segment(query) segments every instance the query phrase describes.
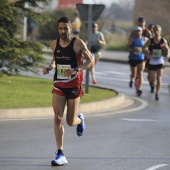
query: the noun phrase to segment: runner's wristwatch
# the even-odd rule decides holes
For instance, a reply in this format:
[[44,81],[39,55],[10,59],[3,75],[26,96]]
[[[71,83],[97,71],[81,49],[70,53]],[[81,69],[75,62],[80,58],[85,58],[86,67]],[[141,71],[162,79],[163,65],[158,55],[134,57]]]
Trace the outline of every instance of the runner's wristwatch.
[[78,72],[79,70],[78,66],[77,68],[76,66],[75,71]]

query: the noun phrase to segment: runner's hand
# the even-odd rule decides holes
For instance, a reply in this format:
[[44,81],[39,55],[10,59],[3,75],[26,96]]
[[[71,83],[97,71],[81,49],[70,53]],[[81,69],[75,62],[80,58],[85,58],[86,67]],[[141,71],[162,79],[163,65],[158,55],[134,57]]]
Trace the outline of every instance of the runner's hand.
[[68,69],[64,69],[64,76],[69,77],[75,74],[76,74],[76,72],[74,68],[70,68]]
[[44,67],[42,71],[43,74],[48,74],[49,72],[47,67]]

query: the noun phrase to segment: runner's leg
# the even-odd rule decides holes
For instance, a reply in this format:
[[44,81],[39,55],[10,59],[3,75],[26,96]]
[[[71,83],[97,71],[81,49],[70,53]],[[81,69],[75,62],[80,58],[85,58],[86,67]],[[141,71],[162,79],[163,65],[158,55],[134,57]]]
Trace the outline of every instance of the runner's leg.
[[143,72],[145,67],[145,63],[143,62],[137,65],[137,74],[139,79],[138,84],[138,90],[141,90],[142,89],[143,79]]
[[80,101],[80,97],[79,97],[75,99],[68,99],[67,104],[67,111],[66,120],[68,125],[71,126],[75,126],[81,123],[81,119],[77,117],[78,113],[79,105]]
[[156,90],[156,94],[159,94],[161,86],[162,86],[162,81],[163,69],[158,69],[157,72],[157,81]]
[[93,85],[94,84],[98,83],[97,82],[95,76],[95,65],[89,68],[89,69],[91,73]]
[[134,81],[134,80],[137,74],[137,66],[130,66],[131,72],[131,77],[130,75],[131,81],[135,82]]
[[92,54],[94,58],[95,64],[91,67],[89,69],[91,73],[92,79],[92,83],[95,84],[97,83],[97,81],[95,77],[95,67],[97,63],[97,61],[95,55],[97,54]]
[[75,99],[69,99],[68,101],[67,108],[68,106],[67,113],[67,123],[69,126],[73,126],[77,125],[76,131],[78,136],[79,136],[79,137],[83,135],[85,128],[86,128],[84,120],[84,115],[81,113],[78,114],[78,110],[80,99],[80,97],[79,97]]
[[66,100],[65,96],[61,96],[55,93],[53,93],[53,97],[52,101],[53,101],[54,119],[54,129],[56,141],[57,149],[59,149],[63,150],[63,146],[64,134],[64,128],[62,120],[63,120],[63,115],[66,102]]

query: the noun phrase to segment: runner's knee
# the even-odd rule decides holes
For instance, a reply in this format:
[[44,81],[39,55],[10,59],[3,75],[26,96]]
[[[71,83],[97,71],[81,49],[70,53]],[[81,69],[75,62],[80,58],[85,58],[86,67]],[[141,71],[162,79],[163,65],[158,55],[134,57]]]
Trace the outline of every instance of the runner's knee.
[[63,117],[58,114],[55,113],[54,118],[54,122],[57,124],[61,124]]

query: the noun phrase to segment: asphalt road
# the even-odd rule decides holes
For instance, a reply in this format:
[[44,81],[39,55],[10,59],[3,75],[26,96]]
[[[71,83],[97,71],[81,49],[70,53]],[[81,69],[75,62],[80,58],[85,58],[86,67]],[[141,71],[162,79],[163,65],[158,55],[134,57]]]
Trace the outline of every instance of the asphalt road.
[[53,131],[53,119],[12,120],[10,121],[0,121],[0,170],[47,170],[51,169],[64,170],[75,170],[79,169],[84,170],[156,170],[154,169],[166,170],[170,170],[170,116],[169,112],[170,96],[168,92],[167,86],[169,82],[170,69],[165,70],[163,80],[163,85],[160,96],[161,100],[159,101],[155,101],[154,94],[150,94],[146,74],[143,89],[143,95],[140,97],[136,97],[135,90],[128,87],[129,77],[129,65],[103,62],[99,62],[96,68],[96,74],[98,82],[98,85],[108,87],[121,91],[129,97],[135,99],[135,104],[127,108],[119,108],[118,110],[102,112],[86,115],[85,119],[87,128],[84,136],[80,137],[76,136],[76,127],[68,127],[64,119],[65,131],[65,141],[64,145],[65,154],[69,163],[68,165],[60,167],[51,167],[50,162],[54,157],[54,153],[56,149]]

